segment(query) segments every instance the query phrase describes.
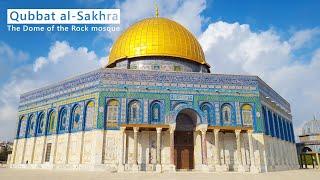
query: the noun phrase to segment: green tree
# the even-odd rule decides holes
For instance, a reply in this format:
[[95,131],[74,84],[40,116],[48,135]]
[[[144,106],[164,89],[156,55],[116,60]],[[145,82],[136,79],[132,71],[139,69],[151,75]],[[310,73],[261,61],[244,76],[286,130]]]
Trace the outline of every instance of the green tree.
[[9,153],[10,155],[12,151],[10,150],[8,146],[5,146],[1,152],[0,153],[0,161],[7,161],[8,155]]

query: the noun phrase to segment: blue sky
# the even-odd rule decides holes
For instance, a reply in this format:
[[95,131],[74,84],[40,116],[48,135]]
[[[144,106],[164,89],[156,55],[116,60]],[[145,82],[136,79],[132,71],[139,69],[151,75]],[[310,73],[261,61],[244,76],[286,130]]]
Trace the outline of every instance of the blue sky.
[[[158,0],[160,15],[176,20],[184,25],[197,36],[205,51],[207,60],[213,68],[213,72],[220,73],[253,74],[260,76],[291,103],[295,120],[296,131],[298,132],[304,121],[312,118],[314,114],[320,117],[319,108],[315,108],[316,102],[320,97],[312,89],[319,86],[304,82],[317,80],[320,74],[316,72],[320,51],[320,29],[320,1],[314,0],[303,1],[297,0],[267,0],[263,1],[251,0]],[[0,106],[11,114],[0,115],[0,121],[8,130],[2,133],[0,128],[0,139],[7,139],[13,136],[16,119],[15,111],[20,93],[66,78],[72,75],[92,70],[101,66],[107,59],[109,49],[118,34],[110,34],[91,32],[8,32],[6,25],[6,8],[121,8],[121,25],[122,29],[142,18],[153,16],[154,11],[153,0],[110,1],[98,0],[30,0],[26,1],[20,0],[1,0],[0,5],[0,57],[0,95],[4,95],[8,100],[0,100]],[[308,105],[301,109],[299,105],[313,99],[315,100]],[[45,62],[46,66],[41,63],[40,71],[35,71],[35,65],[39,65],[39,62]],[[63,52],[61,56],[51,57],[58,51]],[[58,70],[61,70],[61,75],[54,77]],[[291,72],[301,72],[297,77]],[[8,94],[8,89],[15,89]],[[88,62],[85,58],[93,60]],[[72,66],[71,62],[77,62]],[[79,69],[73,72],[73,68]],[[62,64],[65,68],[61,69]]]
[[[269,0],[265,1],[247,0],[208,0],[207,7],[201,14],[210,19],[201,26],[203,31],[210,22],[221,20],[228,22],[239,22],[249,24],[253,31],[257,31],[266,30],[270,28],[274,28],[278,31],[282,33],[283,38],[287,38],[294,30],[317,27],[320,23],[319,13],[320,1],[314,0],[305,1],[295,0]],[[98,33],[94,32],[90,33],[84,32],[75,33],[75,32],[52,33],[26,32],[8,32],[6,29],[6,9],[9,8],[115,8],[120,7],[116,1],[84,0],[70,0],[66,1],[60,0],[48,0],[44,1],[38,0],[30,0],[26,1],[20,0],[4,0],[0,2],[0,30],[0,40],[15,48],[28,52],[30,56],[31,61],[37,57],[46,54],[52,42],[66,40],[76,47],[85,45],[87,47],[94,50],[98,55],[102,56],[107,53],[105,47],[112,43],[111,39],[97,38]]]

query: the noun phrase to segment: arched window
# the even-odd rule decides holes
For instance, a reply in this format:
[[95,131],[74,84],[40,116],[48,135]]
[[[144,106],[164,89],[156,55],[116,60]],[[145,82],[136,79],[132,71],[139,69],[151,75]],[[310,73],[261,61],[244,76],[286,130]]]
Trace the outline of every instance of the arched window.
[[252,125],[253,119],[252,107],[250,105],[246,104],[242,106],[241,110],[241,114],[243,125]]
[[223,104],[222,111],[222,118],[224,123],[231,123],[231,106],[229,104],[225,104],[224,106]]
[[18,137],[22,138],[25,137],[26,134],[27,120],[26,116],[23,115],[20,119],[20,126],[18,134]]
[[160,122],[161,116],[161,107],[159,102],[155,102],[151,104],[151,123],[156,123]]
[[68,126],[67,117],[67,110],[66,108],[62,108],[60,111],[59,116],[59,131],[63,131],[67,130],[67,124]]
[[85,128],[94,128],[96,126],[95,119],[95,113],[94,109],[95,103],[92,101],[91,101],[87,103],[85,110],[85,121],[86,123]]
[[79,130],[81,127],[81,118],[80,120],[81,114],[81,109],[79,105],[75,105],[73,109],[71,117],[72,117],[72,130]]
[[38,116],[37,126],[37,130],[36,134],[39,135],[43,133],[45,123],[44,118],[44,114],[42,111]]
[[107,116],[106,114],[107,119],[106,124],[106,128],[114,128],[118,127],[119,110],[119,102],[116,100],[110,100],[109,102],[108,100],[107,107]]
[[140,109],[140,105],[139,101],[133,100],[135,101],[131,101],[129,104],[129,118],[128,118],[130,123],[136,123],[140,121],[141,119]]
[[47,134],[51,134],[55,132],[55,126],[56,122],[55,124],[56,119],[54,118],[56,118],[55,111],[53,110],[49,112],[48,117],[47,133]]
[[211,115],[211,109],[209,105],[207,104],[203,104],[200,108],[201,110],[204,114],[208,124],[209,124],[213,123],[210,121],[212,121],[211,117],[210,113]]
[[29,117],[29,123],[27,131],[27,136],[33,136],[35,134],[36,124],[36,119],[34,115],[32,113]]
[[265,128],[265,131],[266,135],[270,135],[269,125],[268,122],[267,115],[267,111],[265,106],[262,106],[262,111]]

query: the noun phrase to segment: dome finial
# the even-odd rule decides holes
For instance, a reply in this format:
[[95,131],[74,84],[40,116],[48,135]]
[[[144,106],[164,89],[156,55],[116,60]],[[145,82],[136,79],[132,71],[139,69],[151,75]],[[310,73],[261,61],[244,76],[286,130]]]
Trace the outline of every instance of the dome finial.
[[155,17],[159,17],[159,10],[156,0],[154,1],[155,7]]

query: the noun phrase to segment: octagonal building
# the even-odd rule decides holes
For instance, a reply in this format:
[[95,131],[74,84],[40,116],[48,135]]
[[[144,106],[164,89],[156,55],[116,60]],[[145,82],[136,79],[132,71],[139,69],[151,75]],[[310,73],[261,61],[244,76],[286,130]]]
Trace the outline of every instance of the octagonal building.
[[45,168],[91,170],[102,170],[115,172],[146,171],[158,172],[188,170],[208,172],[217,171],[262,172],[293,169],[298,167],[290,104],[257,76],[217,74],[210,73],[210,67],[206,62],[204,53],[198,41],[185,27],[169,19],[158,17],[142,19],[124,31],[115,42],[109,55],[109,61],[106,67],[41,88],[21,95],[18,115],[16,136],[10,162],[10,168]]

